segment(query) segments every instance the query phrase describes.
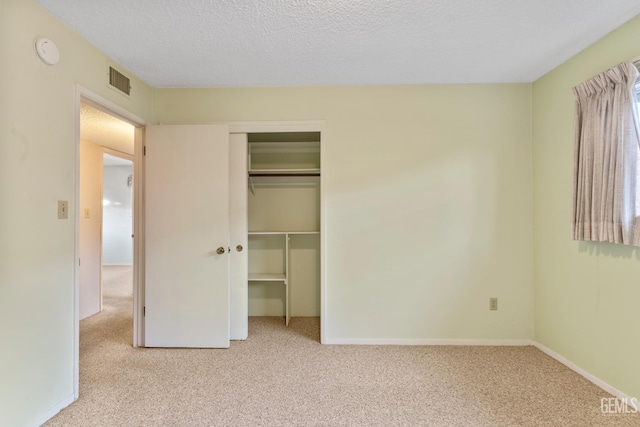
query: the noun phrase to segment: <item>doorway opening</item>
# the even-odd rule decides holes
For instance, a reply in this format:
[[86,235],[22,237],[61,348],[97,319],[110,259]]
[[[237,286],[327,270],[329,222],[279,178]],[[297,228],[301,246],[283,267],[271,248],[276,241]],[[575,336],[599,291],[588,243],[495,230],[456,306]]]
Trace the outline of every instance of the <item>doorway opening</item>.
[[[120,328],[132,328],[133,296],[133,162],[130,156],[105,149],[103,153],[102,184],[102,247],[101,268],[102,276],[101,283],[103,311],[109,311],[119,319]],[[106,329],[110,329],[118,323],[110,321]]]
[[133,246],[132,242],[133,228],[133,160],[104,151],[103,156],[103,185],[102,208],[103,212],[102,221],[102,266],[133,266]]
[[321,161],[320,157],[321,131],[306,132],[260,132],[247,134],[247,163],[249,186],[247,205],[248,219],[248,313],[250,317],[284,317],[286,326],[294,318],[318,318],[309,324],[319,329],[321,285],[320,263],[321,207]]
[[[103,311],[103,281],[110,278],[102,272],[103,236],[103,174],[105,153],[129,161],[133,168],[130,193],[132,199],[130,217],[133,231],[126,237],[132,247],[128,283],[129,300],[125,323],[130,332],[123,344],[137,346],[144,341],[143,324],[143,312],[140,298],[143,273],[143,249],[139,243],[143,236],[142,221],[143,215],[142,196],[143,174],[143,140],[146,121],[117,105],[77,84],[76,89],[76,166],[75,227],[76,231],[75,248],[76,261],[74,274],[75,282],[74,303],[75,307],[73,328],[74,344],[74,398],[79,398],[80,339],[81,319],[88,319],[83,323],[93,322],[96,314]],[[93,341],[95,337],[88,337],[88,341]],[[131,291],[134,297],[131,304]],[[137,181],[132,177],[140,177]]]
[[[105,290],[103,283],[103,264],[116,264],[128,266],[129,287],[133,293],[133,259],[132,228],[133,211],[132,204],[134,140],[135,127],[87,102],[81,101],[80,108],[79,213],[79,301],[80,321],[103,311]],[[125,174],[120,183],[116,183],[117,176]]]

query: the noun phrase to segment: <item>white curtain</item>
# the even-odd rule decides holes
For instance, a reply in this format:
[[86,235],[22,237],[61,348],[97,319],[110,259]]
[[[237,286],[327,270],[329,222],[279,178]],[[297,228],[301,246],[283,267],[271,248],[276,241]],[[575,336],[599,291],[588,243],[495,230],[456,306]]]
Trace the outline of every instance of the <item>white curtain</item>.
[[577,86],[573,90],[576,99],[575,118],[573,240],[603,241],[640,246],[640,210],[638,204],[640,132],[635,84],[639,73],[633,64],[623,63]]

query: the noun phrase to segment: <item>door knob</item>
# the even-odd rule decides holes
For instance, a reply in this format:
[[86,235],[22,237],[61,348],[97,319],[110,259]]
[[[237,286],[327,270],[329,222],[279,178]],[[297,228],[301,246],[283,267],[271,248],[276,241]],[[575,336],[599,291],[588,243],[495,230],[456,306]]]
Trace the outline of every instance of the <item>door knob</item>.
[[224,254],[225,252],[225,251],[224,247],[220,247],[216,250],[217,254]]
[[243,246],[242,245],[238,245],[237,244],[236,249],[238,252],[242,252],[243,248]]

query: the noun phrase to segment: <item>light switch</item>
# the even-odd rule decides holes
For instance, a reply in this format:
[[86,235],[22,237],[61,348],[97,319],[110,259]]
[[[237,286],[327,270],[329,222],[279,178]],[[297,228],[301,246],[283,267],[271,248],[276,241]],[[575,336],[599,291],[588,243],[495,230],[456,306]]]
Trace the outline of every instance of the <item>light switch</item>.
[[58,219],[68,219],[68,201],[60,200],[58,202]]
[[90,217],[90,209],[88,208],[84,208],[84,217],[85,219],[89,219]]

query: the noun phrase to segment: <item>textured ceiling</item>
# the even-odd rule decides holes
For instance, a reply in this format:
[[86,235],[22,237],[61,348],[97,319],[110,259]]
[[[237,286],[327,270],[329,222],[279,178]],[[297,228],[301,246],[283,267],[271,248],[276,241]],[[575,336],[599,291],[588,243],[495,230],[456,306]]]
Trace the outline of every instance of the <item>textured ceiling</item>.
[[[41,5],[148,84],[155,87],[230,87],[391,84],[529,82],[536,79],[639,13],[639,0],[234,0],[75,0],[35,0]],[[61,57],[74,54],[61,49]]]
[[81,140],[95,144],[121,152],[132,155],[134,154],[134,134],[135,130],[134,126],[108,114],[96,108],[89,104],[82,102],[80,110],[80,136]]

